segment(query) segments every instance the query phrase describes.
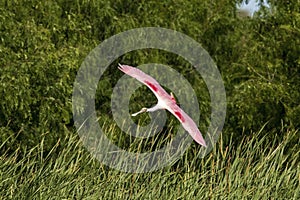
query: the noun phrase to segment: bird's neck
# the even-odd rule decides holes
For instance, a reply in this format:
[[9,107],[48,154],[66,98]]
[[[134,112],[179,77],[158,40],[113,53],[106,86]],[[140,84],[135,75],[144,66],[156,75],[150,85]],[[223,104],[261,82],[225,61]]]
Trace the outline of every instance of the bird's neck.
[[156,104],[156,105],[152,107],[147,109],[147,112],[153,112],[161,109],[165,109],[159,104]]

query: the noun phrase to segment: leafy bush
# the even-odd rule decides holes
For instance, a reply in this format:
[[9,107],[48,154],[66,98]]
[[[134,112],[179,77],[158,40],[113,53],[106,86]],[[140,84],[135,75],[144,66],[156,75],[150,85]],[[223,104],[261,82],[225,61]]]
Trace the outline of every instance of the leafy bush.
[[[299,1],[294,1],[293,5],[270,2],[277,6],[270,13],[266,8],[252,18],[239,19],[236,15],[235,2],[229,1],[173,1],[96,1],[92,0],[71,2],[66,0],[46,1],[27,0],[21,1],[4,1],[0,3],[0,48],[1,58],[0,87],[1,103],[0,112],[1,140],[3,142],[15,134],[16,138],[6,143],[7,148],[15,149],[19,147],[35,146],[44,136],[49,150],[62,135],[70,134],[72,126],[71,99],[73,84],[77,71],[87,53],[104,40],[115,34],[134,28],[149,26],[164,27],[183,32],[202,44],[216,62],[223,76],[228,98],[228,110],[224,133],[232,131],[238,135],[258,130],[268,121],[268,129],[281,131],[283,122],[285,128],[300,128],[298,117],[300,113],[299,101],[300,95],[299,91],[300,83],[298,76],[300,69],[300,30]],[[160,62],[171,65],[189,79],[201,101],[200,109],[209,114],[209,97],[201,78],[192,76],[192,67],[184,60],[175,55],[156,50],[140,50],[125,55],[117,61],[134,65],[152,62]],[[110,94],[121,73],[116,73],[115,66],[106,71],[106,76],[100,81],[97,93],[96,104],[101,106],[104,119],[110,118]],[[207,113],[204,124],[210,120]],[[142,101],[147,101],[146,95]]]

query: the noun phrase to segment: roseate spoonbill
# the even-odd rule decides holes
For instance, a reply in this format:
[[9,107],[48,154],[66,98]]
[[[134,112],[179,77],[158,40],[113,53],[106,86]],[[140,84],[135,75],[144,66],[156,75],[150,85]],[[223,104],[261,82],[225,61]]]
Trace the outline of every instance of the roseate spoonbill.
[[151,108],[143,108],[138,112],[131,115],[136,116],[141,113],[148,112],[153,112],[160,109],[166,109],[174,115],[181,123],[183,127],[192,137],[196,142],[205,147],[207,146],[197,126],[193,120],[176,104],[176,101],[172,93],[169,95],[160,85],[155,79],[136,68],[127,65],[123,65],[119,64],[119,69],[126,74],[136,79],[147,86],[154,93],[158,100],[157,104]]

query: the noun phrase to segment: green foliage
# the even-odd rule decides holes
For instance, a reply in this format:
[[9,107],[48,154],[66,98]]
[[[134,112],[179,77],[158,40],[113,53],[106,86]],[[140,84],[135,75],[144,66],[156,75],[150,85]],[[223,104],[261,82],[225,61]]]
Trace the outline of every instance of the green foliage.
[[[0,125],[17,133],[15,143],[7,147],[15,150],[20,144],[22,148],[26,146],[35,146],[45,135],[47,139],[46,150],[52,147],[55,142],[65,133],[66,125],[70,124],[72,118],[71,105],[72,85],[80,60],[69,58],[80,57],[79,49],[85,50],[81,45],[73,46],[71,42],[61,45],[53,38],[65,38],[64,33],[57,37],[55,30],[49,24],[55,25],[60,20],[54,16],[57,10],[47,3],[34,6],[27,4],[28,7],[23,7],[16,2],[9,2],[15,5],[8,6],[6,10],[2,9],[1,15],[0,28],[2,32],[0,48],[4,56],[1,59],[0,90],[1,98],[0,116],[1,118]],[[16,14],[16,9],[20,8],[19,12],[33,10],[40,8],[40,5],[50,13],[53,19],[45,23],[38,12],[34,12],[35,16],[25,15],[21,17]],[[3,141],[6,139],[2,137]]]
[[[62,194],[78,195],[95,197],[94,191],[102,191],[93,184],[116,190],[109,180],[121,178],[117,188],[121,191],[129,195],[142,197],[149,187],[158,192],[151,195],[155,198],[158,194],[170,198],[170,191],[190,191],[185,193],[174,193],[174,197],[191,197],[192,190],[199,191],[196,195],[219,198],[224,193],[233,198],[265,196],[273,198],[284,196],[297,199],[297,194],[292,193],[299,187],[297,166],[299,161],[297,130],[290,141],[284,144],[292,130],[299,129],[300,100],[300,1],[269,0],[271,9],[263,8],[251,18],[238,18],[236,10],[236,1],[223,0],[183,1],[160,1],[156,0],[142,1],[119,0],[115,1],[81,0],[72,1],[66,0],[45,1],[29,0],[15,1],[1,0],[0,5],[0,141],[1,169],[0,192],[6,195],[17,194],[28,194],[28,198],[35,197],[35,191],[42,192],[41,197],[47,197],[57,189]],[[140,178],[134,175],[124,175],[91,162],[87,155],[79,148],[72,149],[71,146],[82,144],[67,141],[75,134],[72,116],[72,99],[73,85],[77,71],[84,59],[91,50],[106,39],[121,32],[135,28],[152,26],[167,28],[182,32],[197,41],[206,49],[218,66],[225,84],[227,96],[227,118],[223,133],[223,146],[208,156],[207,161],[194,158],[197,154],[197,146],[193,144],[193,149],[187,151],[184,158],[168,171]],[[203,80],[186,60],[169,52],[153,49],[142,49],[125,54],[113,63],[105,72],[98,85],[95,102],[100,125],[109,132],[109,137],[117,144],[133,151],[140,150],[140,144],[148,151],[167,142],[168,136],[146,141],[140,141],[121,133],[114,123],[111,112],[111,96],[114,86],[123,74],[115,69],[118,62],[135,66],[146,63],[163,63],[171,66],[188,79],[196,92],[201,113],[200,129],[204,131],[210,122],[210,96]],[[145,87],[139,89],[131,98],[130,111],[145,105],[150,106],[156,102],[154,97]],[[162,134],[168,134],[168,130],[176,130],[179,124],[170,119]],[[135,121],[141,124],[147,124],[149,120],[146,115]],[[91,171],[78,167],[87,163],[94,167]],[[144,183],[151,182],[138,188],[130,180]],[[85,183],[89,183],[87,196],[84,189]],[[105,177],[102,182],[92,176]],[[105,197],[118,197],[108,192]],[[290,152],[295,157],[288,157],[286,152]],[[156,186],[164,181],[166,186]],[[250,141],[249,137],[259,137]],[[64,184],[56,185],[57,180]],[[263,126],[263,132],[257,134]],[[53,158],[59,154],[59,160]],[[196,166],[190,169],[190,163]],[[200,180],[203,184],[194,184]],[[271,189],[266,189],[266,182]]]
[[[281,120],[295,128],[299,128],[299,122],[297,118],[299,111],[299,81],[298,77],[300,60],[299,20],[298,7],[288,8],[287,13],[284,6],[273,7],[273,12],[264,9],[252,19],[241,19],[236,17],[235,4],[228,1],[205,1],[187,4],[183,1],[166,1],[162,2],[152,1],[139,1],[134,3],[130,1],[103,2],[99,1],[76,1],[72,3],[64,0],[43,2],[32,0],[22,4],[17,1],[2,1],[0,22],[1,36],[1,66],[1,95],[3,96],[0,113],[2,127],[7,127],[16,133],[22,130],[22,137],[32,138],[32,146],[41,139],[39,135],[52,132],[60,136],[71,121],[71,105],[72,85],[77,70],[88,51],[101,41],[119,32],[133,28],[145,26],[160,26],[181,31],[203,44],[218,65],[224,79],[228,97],[228,115],[226,127],[230,130],[257,130],[268,121],[270,129],[279,127]],[[175,55],[159,50],[140,50],[124,55],[121,62],[136,65],[144,63],[163,63],[170,64],[189,79],[202,103],[200,109],[208,113],[204,119],[209,122],[209,96],[201,79],[191,76],[193,69],[182,59]],[[96,105],[108,114],[110,107],[110,96],[114,85],[118,79],[120,73],[115,73],[115,69],[109,69],[99,83],[97,94]]]

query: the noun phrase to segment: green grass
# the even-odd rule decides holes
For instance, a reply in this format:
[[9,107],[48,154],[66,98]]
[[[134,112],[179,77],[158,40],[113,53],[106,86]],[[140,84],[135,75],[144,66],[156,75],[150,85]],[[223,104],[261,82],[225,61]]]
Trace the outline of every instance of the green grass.
[[[23,151],[17,151],[0,155],[0,197],[7,199],[129,199],[251,199],[300,199],[300,173],[299,160],[300,154],[299,143],[299,132],[295,131],[286,132],[283,140],[279,141],[276,137],[272,139],[261,132],[245,138],[237,145],[233,145],[230,140],[228,145],[222,144],[222,138],[213,151],[203,159],[197,158],[197,147],[194,143],[180,160],[173,165],[155,172],[138,174],[122,172],[106,167],[91,157],[75,134],[59,141],[47,154],[43,153],[43,140],[37,147]],[[67,141],[62,146],[62,140]]]

